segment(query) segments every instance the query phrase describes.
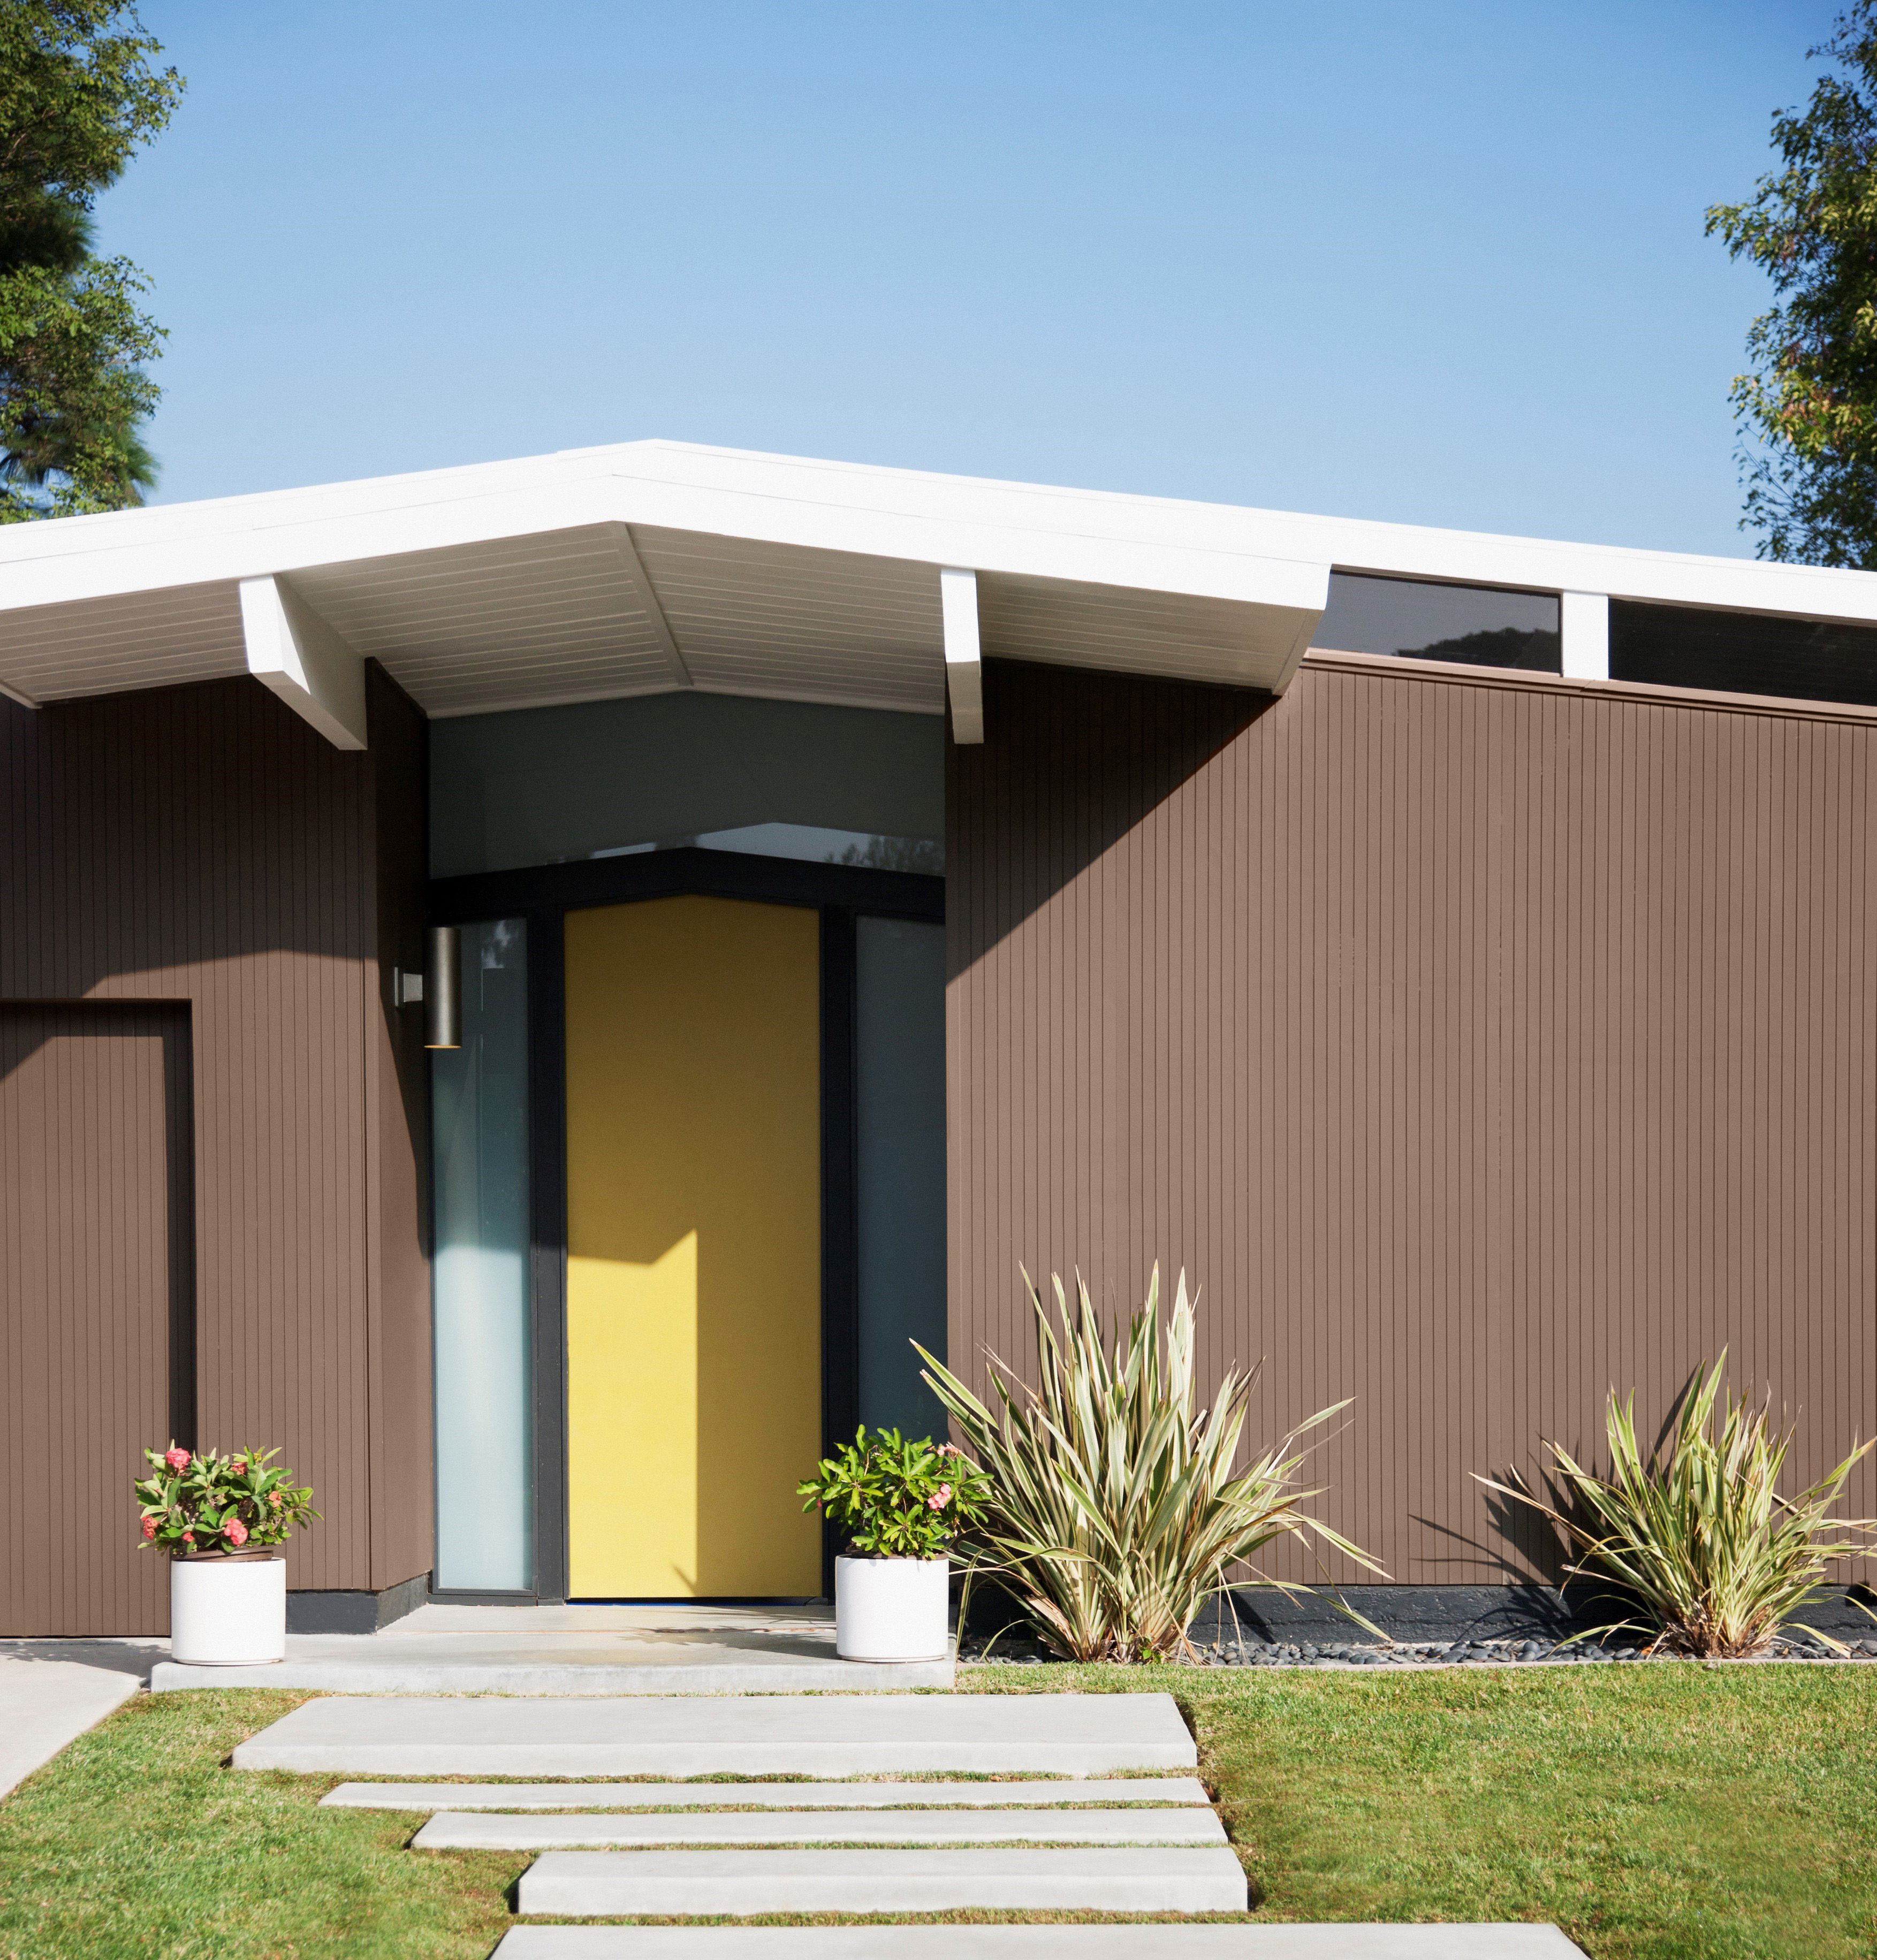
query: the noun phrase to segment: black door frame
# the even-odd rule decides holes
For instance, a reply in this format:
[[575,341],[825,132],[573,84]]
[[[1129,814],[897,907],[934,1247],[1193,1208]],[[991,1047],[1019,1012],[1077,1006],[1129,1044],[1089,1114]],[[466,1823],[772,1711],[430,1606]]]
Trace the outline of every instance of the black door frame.
[[[427,921],[443,926],[518,917],[526,921],[535,1551],[535,1587],[527,1594],[437,1591],[432,1596],[455,1601],[565,1601],[568,1580],[566,1324],[566,1240],[564,921],[567,912],[664,896],[710,896],[815,908],[821,918],[822,1426],[824,1451],[851,1437],[858,1418],[859,1289],[856,1203],[856,919],[865,914],[942,923],[945,884],[942,877],[685,848],[433,880],[428,885]],[[823,1595],[832,1597],[834,1537],[824,1532]]]

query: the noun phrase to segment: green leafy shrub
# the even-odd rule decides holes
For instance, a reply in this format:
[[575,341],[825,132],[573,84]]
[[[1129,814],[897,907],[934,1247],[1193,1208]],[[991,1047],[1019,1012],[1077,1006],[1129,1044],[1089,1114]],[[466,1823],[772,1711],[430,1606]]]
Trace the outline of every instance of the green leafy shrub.
[[987,1488],[986,1478],[953,1446],[903,1438],[897,1428],[870,1432],[862,1424],[853,1442],[818,1465],[815,1475],[797,1485],[805,1510],[815,1508],[847,1531],[849,1555],[926,1559],[946,1556],[963,1527],[980,1516]]
[[993,1354],[998,1414],[923,1348],[928,1381],[991,1482],[983,1521],[972,1529],[967,1548],[970,1572],[993,1574],[1014,1595],[1047,1646],[1075,1660],[1165,1659],[1192,1651],[1187,1630],[1206,1599],[1228,1586],[1228,1574],[1280,1536],[1324,1545],[1378,1572],[1364,1553],[1296,1508],[1320,1492],[1296,1488],[1295,1440],[1349,1405],[1344,1402],[1307,1419],[1235,1477],[1232,1472],[1256,1374],[1226,1373],[1209,1411],[1196,1409],[1193,1312],[1182,1271],[1170,1320],[1161,1327],[1156,1264],[1146,1302],[1110,1356],[1085,1284],[1072,1310],[1060,1278],[1052,1276],[1061,1334],[1025,1272],[1037,1328],[1040,1386],[1033,1390]]
[[294,1485],[292,1472],[272,1464],[278,1449],[191,1452],[172,1443],[166,1451],[145,1450],[151,1474],[132,1486],[140,1507],[141,1543],[177,1555],[263,1549],[285,1542],[293,1528],[320,1516],[311,1505],[311,1489]]
[[1650,1650],[1705,1657],[1746,1657],[1767,1651],[1783,1624],[1795,1624],[1831,1647],[1840,1645],[1794,1618],[1819,1595],[1828,1563],[1877,1549],[1869,1540],[1877,1520],[1831,1518],[1850,1473],[1873,1444],[1859,1444],[1824,1478],[1789,1499],[1776,1489],[1794,1433],[1771,1433],[1770,1399],[1755,1411],[1729,1394],[1718,1438],[1712,1424],[1726,1357],[1725,1349],[1710,1371],[1684,1395],[1665,1453],[1643,1452],[1636,1435],[1633,1393],[1625,1405],[1611,1391],[1605,1414],[1612,1475],[1598,1476],[1555,1443],[1547,1445],[1574,1507],[1560,1510],[1525,1488],[1480,1477],[1477,1481],[1546,1516],[1579,1554],[1566,1574],[1611,1582],[1635,1600],[1647,1622],[1597,1629],[1650,1636]]

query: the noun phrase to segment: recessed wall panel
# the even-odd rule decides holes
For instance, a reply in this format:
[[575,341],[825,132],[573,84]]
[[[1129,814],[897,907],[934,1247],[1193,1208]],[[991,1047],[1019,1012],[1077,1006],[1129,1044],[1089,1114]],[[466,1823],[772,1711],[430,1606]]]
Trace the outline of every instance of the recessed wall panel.
[[167,1567],[161,1557],[139,1547],[132,1482],[145,1472],[143,1447],[193,1446],[193,1216],[187,1009],[168,1004],[126,1007],[73,1004],[0,1005],[0,1307],[7,1333],[0,1395],[11,1491],[0,1513],[0,1632],[14,1635],[161,1634],[167,1628]]

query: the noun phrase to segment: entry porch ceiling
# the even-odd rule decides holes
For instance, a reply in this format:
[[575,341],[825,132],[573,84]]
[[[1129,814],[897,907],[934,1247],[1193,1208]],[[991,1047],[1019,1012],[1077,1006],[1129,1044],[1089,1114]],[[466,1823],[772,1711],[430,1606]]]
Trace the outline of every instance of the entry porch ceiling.
[[975,572],[982,653],[1280,691],[1294,673],[1327,599],[1327,563],[1253,549],[1249,536],[1193,534],[1176,517],[1209,508],[649,442],[502,464],[0,530],[0,688],[28,704],[255,672],[253,611],[244,635],[243,581],[273,581],[296,627],[381,664],[432,717],[655,693],[682,688],[937,714],[946,704],[948,650],[939,572],[952,566]]

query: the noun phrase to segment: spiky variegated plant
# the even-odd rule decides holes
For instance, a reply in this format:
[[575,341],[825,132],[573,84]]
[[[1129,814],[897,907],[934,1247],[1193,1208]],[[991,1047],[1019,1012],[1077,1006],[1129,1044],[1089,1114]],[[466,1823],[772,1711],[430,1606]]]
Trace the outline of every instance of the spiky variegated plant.
[[1718,1440],[1710,1433],[1726,1357],[1725,1348],[1710,1373],[1684,1396],[1664,1458],[1642,1451],[1636,1435],[1633,1393],[1625,1405],[1610,1392],[1605,1419],[1613,1472],[1607,1479],[1586,1469],[1557,1443],[1547,1444],[1577,1510],[1564,1513],[1524,1488],[1479,1477],[1480,1482],[1541,1512],[1581,1554],[1565,1573],[1614,1583],[1637,1602],[1649,1623],[1602,1628],[1649,1635],[1650,1650],[1709,1657],[1743,1657],[1767,1651],[1783,1624],[1795,1624],[1831,1647],[1840,1645],[1795,1618],[1819,1593],[1828,1562],[1877,1550],[1869,1538],[1877,1521],[1829,1517],[1852,1469],[1874,1445],[1860,1444],[1821,1480],[1788,1500],[1776,1489],[1793,1436],[1771,1434],[1770,1398],[1755,1411],[1729,1394]]
[[1193,1310],[1182,1270],[1169,1322],[1161,1326],[1156,1264],[1146,1302],[1110,1356],[1086,1285],[1078,1278],[1077,1306],[1071,1310],[1060,1277],[1052,1276],[1061,1334],[1025,1271],[1037,1328],[1040,1385],[1033,1390],[995,1355],[990,1356],[998,1414],[922,1348],[926,1380],[954,1418],[967,1449],[992,1478],[992,1494],[964,1551],[970,1572],[993,1573],[1015,1595],[1047,1646],[1076,1660],[1166,1658],[1191,1649],[1187,1632],[1201,1605],[1266,1545],[1283,1535],[1318,1542],[1380,1571],[1355,1545],[1296,1509],[1318,1492],[1295,1488],[1296,1438],[1349,1405],[1340,1402],[1300,1424],[1238,1476],[1232,1472],[1256,1374],[1226,1373],[1210,1411],[1196,1409]]

